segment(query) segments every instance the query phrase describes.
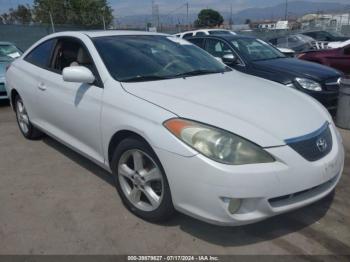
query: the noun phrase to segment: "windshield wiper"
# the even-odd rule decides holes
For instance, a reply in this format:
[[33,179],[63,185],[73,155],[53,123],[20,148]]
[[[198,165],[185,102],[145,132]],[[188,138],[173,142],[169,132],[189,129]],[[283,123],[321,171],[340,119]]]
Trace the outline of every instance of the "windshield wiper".
[[193,70],[195,71],[191,71],[178,74],[173,76],[174,78],[179,77],[183,77],[196,76],[201,75],[212,74],[223,73],[227,71],[225,70]]
[[139,76],[123,80],[120,81],[123,82],[141,82],[148,81],[165,80],[170,78],[168,77],[162,76],[150,75],[147,75],[143,76]]

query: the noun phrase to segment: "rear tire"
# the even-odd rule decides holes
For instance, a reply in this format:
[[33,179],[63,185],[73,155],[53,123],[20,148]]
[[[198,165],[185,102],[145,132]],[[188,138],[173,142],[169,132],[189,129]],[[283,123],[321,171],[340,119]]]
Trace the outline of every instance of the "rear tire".
[[150,146],[145,142],[137,137],[131,137],[122,141],[115,150],[111,163],[111,167],[116,187],[119,194],[125,206],[133,213],[137,216],[145,220],[152,222],[162,222],[170,219],[173,215],[175,211],[173,206],[170,189],[164,170],[158,158]]
[[29,117],[23,101],[21,97],[17,95],[14,100],[15,104],[14,103],[15,107],[16,118],[19,128],[24,137],[30,140],[36,140],[42,137],[43,133],[33,126],[29,119]]

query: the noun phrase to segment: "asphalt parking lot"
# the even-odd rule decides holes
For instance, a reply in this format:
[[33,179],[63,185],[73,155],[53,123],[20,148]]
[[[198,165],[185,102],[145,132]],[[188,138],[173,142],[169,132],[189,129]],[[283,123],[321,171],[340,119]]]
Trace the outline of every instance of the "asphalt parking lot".
[[343,176],[334,194],[312,205],[296,211],[269,219],[259,223],[242,227],[228,228],[213,226],[180,214],[166,224],[150,224],[134,216],[124,208],[108,173],[89,161],[49,137],[34,142],[25,140],[20,134],[12,111],[6,103],[0,103],[0,254],[218,254],[329,254],[350,255],[350,131],[342,130],[346,151],[346,164]]

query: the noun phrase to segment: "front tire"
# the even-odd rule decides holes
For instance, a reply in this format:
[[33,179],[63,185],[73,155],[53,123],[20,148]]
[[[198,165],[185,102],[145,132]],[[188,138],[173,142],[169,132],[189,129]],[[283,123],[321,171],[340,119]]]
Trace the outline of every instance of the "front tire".
[[29,117],[26,109],[22,99],[18,94],[14,99],[15,103],[15,107],[16,119],[20,130],[24,137],[30,140],[35,140],[41,137],[42,137],[43,133],[33,126],[29,119]]
[[136,137],[132,137],[124,140],[119,144],[115,151],[112,159],[111,166],[116,187],[124,204],[132,213],[141,218],[151,222],[160,222],[168,220],[174,214],[174,210],[169,185],[164,171],[161,164],[156,155],[148,144],[142,140]]

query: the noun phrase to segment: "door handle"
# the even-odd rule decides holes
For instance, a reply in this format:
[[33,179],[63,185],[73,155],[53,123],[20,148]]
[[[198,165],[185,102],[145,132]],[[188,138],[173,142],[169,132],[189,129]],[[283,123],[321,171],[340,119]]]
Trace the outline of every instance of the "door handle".
[[40,83],[39,85],[38,83],[38,89],[42,91],[45,91],[46,89],[46,87],[44,83]]

